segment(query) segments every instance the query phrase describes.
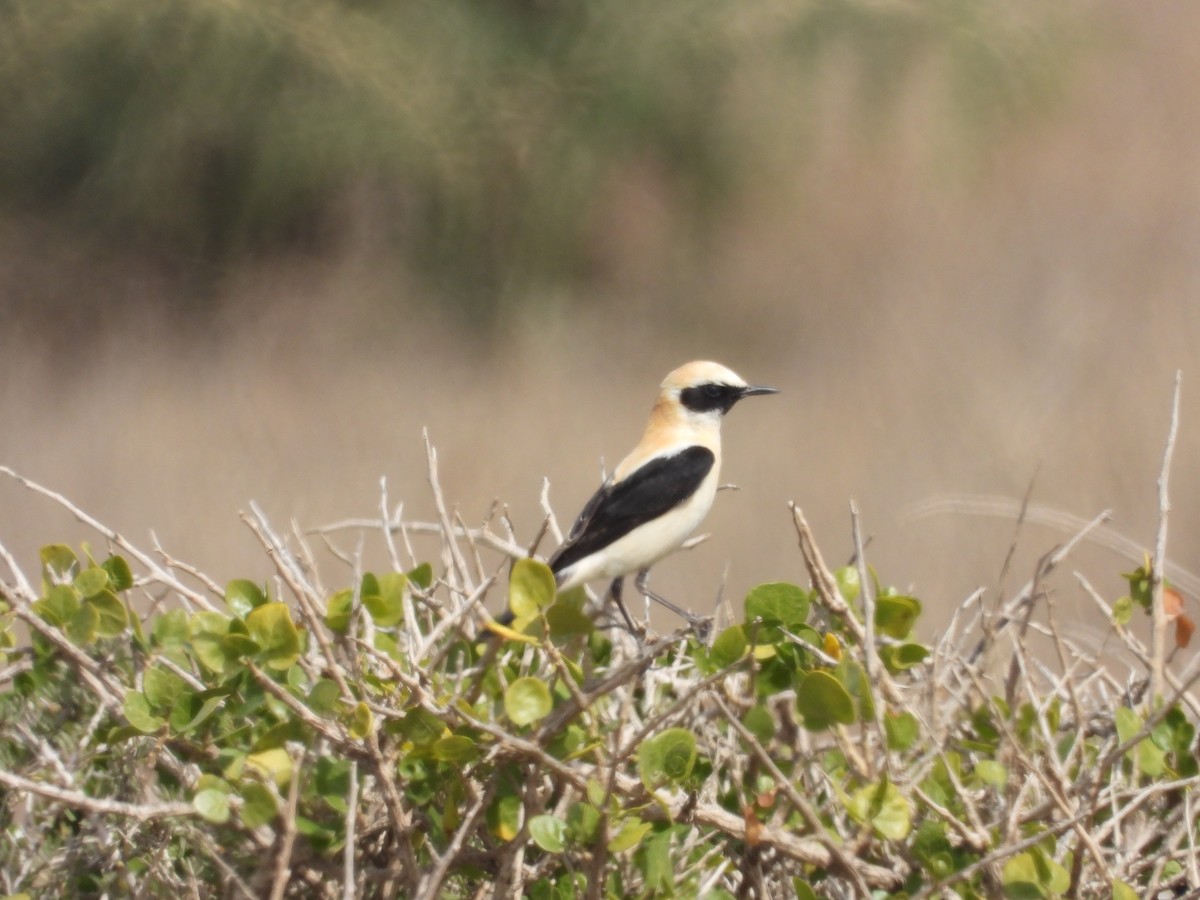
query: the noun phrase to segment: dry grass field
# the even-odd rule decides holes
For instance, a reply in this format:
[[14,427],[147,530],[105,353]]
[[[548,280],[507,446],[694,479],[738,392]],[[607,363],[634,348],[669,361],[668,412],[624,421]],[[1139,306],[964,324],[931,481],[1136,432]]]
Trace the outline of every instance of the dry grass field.
[[[141,544],[152,530],[166,550],[218,578],[268,578],[271,567],[237,515],[253,499],[276,521],[309,527],[378,513],[380,477],[410,518],[432,516],[421,429],[438,448],[443,488],[466,523],[479,522],[496,499],[508,507],[520,538],[537,532],[543,478],[564,527],[595,484],[602,459],[613,465],[636,439],[660,377],[688,358],[711,357],[782,393],[735,409],[726,425],[726,478],[742,490],[722,494],[707,525],[711,541],[660,566],[654,582],[662,592],[697,609],[710,608],[722,579],[734,603],[758,581],[804,579],[785,501],[801,504],[832,563],[850,554],[849,497],[862,507],[870,559],[886,582],[910,585],[934,609],[947,609],[980,585],[995,591],[1014,528],[1012,520],[946,512],[914,517],[921,504],[948,495],[1032,496],[1033,502],[1087,518],[1111,507],[1115,529],[1150,549],[1157,521],[1157,487],[1175,370],[1183,370],[1181,423],[1172,479],[1171,559],[1200,571],[1200,369],[1193,362],[1200,330],[1200,9],[1191,5],[1099,4],[1062,96],[1017,129],[1000,130],[990,145],[955,153],[919,79],[910,84],[873,139],[858,134],[847,111],[848,79],[828,78],[811,153],[789,163],[787,122],[781,121],[773,171],[746,186],[719,233],[701,252],[682,250],[653,171],[635,167],[605,205],[594,251],[605,285],[588,296],[538,298],[483,335],[403,285],[365,217],[349,216],[337,252],[249,261],[223,276],[214,308],[185,320],[161,311],[188,286],[168,266],[130,251],[120,235],[80,237],[47,217],[10,214],[0,225],[0,462],[56,490]],[[0,542],[29,566],[43,543],[93,538],[61,509],[0,478]],[[1122,592],[1125,559],[1094,550],[1075,561],[1110,599]],[[1064,533],[1032,524],[1023,529],[1008,591]],[[1061,602],[1092,615],[1070,575],[1055,582]]]

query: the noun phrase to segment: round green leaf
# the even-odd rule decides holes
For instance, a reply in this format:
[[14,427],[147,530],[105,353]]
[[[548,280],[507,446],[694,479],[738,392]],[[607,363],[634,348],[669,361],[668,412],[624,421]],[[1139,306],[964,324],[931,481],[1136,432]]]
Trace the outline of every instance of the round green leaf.
[[67,623],[65,631],[73,642],[82,645],[90,644],[98,637],[100,617],[95,607],[87,602],[83,602],[72,617]]
[[837,723],[851,725],[855,720],[855,704],[849,692],[832,674],[824,671],[814,671],[804,675],[797,688],[797,709],[803,717],[805,727],[812,731],[821,730]]
[[90,597],[108,588],[110,579],[107,571],[100,566],[92,565],[80,572],[75,578],[73,584],[82,597]]
[[352,591],[347,588],[334,594],[328,601],[325,619],[326,624],[329,629],[340,634],[345,634],[349,627],[352,609],[353,595]]
[[407,573],[409,581],[418,587],[423,590],[428,590],[433,582],[433,568],[428,562],[420,564]]
[[81,605],[78,594],[72,587],[65,585],[52,585],[46,592],[46,596],[34,602],[33,609],[47,623],[60,628],[65,628],[78,612]]
[[172,707],[180,695],[187,687],[186,682],[173,672],[157,666],[153,666],[145,671],[143,678],[143,690],[146,698],[152,707],[161,709]]
[[765,748],[774,737],[776,732],[776,722],[770,711],[764,705],[760,704],[749,709],[743,717],[742,723]]
[[880,648],[880,656],[889,670],[895,672],[905,670],[921,663],[929,655],[929,649],[922,645],[914,643],[905,643],[885,646]]
[[402,573],[388,573],[375,579],[377,592],[363,593],[361,601],[377,626],[384,627],[391,627],[400,623],[404,616],[404,594],[407,584],[407,576]]
[[278,787],[284,787],[291,779],[293,767],[292,759],[284,748],[276,747],[249,754],[246,758],[246,764],[247,768],[254,770],[264,777],[273,780]]
[[557,590],[555,578],[549,567],[544,562],[531,558],[522,558],[514,561],[509,584],[509,607],[518,620],[531,619],[554,602]]
[[250,638],[260,647],[265,664],[272,669],[285,670],[295,663],[299,657],[301,649],[299,631],[292,622],[289,608],[286,604],[278,602],[268,602],[253,610],[245,619]]
[[106,589],[98,592],[84,600],[84,606],[90,606],[95,610],[97,618],[96,632],[99,637],[117,637],[124,633],[129,623],[128,611],[123,601],[111,591]]
[[810,603],[808,593],[798,586],[790,583],[768,583],[757,586],[750,591],[745,600],[745,612],[746,622],[750,623],[760,617],[765,625],[782,625],[790,629],[805,622],[809,611]]
[[915,742],[920,734],[920,727],[918,719],[911,713],[906,712],[898,714],[889,712],[885,715],[884,722],[889,749],[900,751],[908,750]]
[[876,598],[875,625],[880,632],[898,640],[907,637],[921,611],[921,604],[916,598],[899,595],[885,595]]
[[151,629],[151,633],[155,643],[161,646],[177,645],[188,641],[191,635],[187,612],[179,608],[157,616],[154,620]]
[[741,659],[747,649],[747,641],[745,632],[742,626],[733,626],[721,632],[716,638],[709,653],[709,658],[714,669],[721,669],[734,664]]
[[364,739],[370,735],[374,728],[374,722],[372,712],[365,702],[359,701],[351,714],[348,730],[351,738],[358,740]]
[[1111,613],[1113,622],[1118,625],[1127,625],[1131,619],[1134,607],[1132,598],[1128,595],[1124,595],[1114,602]]
[[225,591],[225,600],[227,608],[235,615],[244,619],[255,609],[267,602],[267,598],[262,589],[258,585],[251,581],[243,579],[236,579],[227,583]]
[[676,783],[689,776],[697,759],[697,750],[695,736],[685,728],[670,728],[643,742],[638,749],[638,768],[642,782],[651,790],[666,782]]
[[857,565],[849,565],[837,569],[834,573],[834,577],[842,597],[849,603],[853,603],[859,596],[861,592],[861,582],[859,570]]
[[256,828],[273,820],[277,814],[278,809],[274,794],[263,784],[256,782],[247,783],[241,790],[240,794],[243,801],[240,810],[240,816],[244,825],[249,828]]
[[132,588],[134,581],[131,570],[126,560],[118,555],[112,555],[100,565],[109,575],[111,589],[117,592],[122,592]]
[[536,845],[549,853],[560,853],[565,849],[567,825],[562,819],[551,815],[539,815],[531,818],[528,824],[530,836]]
[[235,633],[231,633],[221,637],[219,641],[220,648],[227,660],[234,661],[243,657],[256,655],[262,649],[256,642],[246,635]]
[[586,845],[594,841],[598,833],[601,818],[599,810],[592,804],[580,801],[572,804],[568,810],[567,819],[568,832],[572,839],[579,844]]
[[47,588],[51,585],[60,584],[71,581],[80,568],[78,557],[70,547],[60,544],[43,546],[40,551],[43,579]]
[[639,819],[634,818],[624,820],[620,828],[607,845],[608,852],[618,854],[640,845],[644,837],[653,827],[652,823],[644,822]]
[[441,761],[453,764],[460,764],[468,762],[476,758],[479,754],[479,748],[475,741],[465,735],[448,735],[437,740],[431,747],[434,757]]
[[868,822],[881,837],[888,840],[902,840],[908,835],[912,825],[912,805],[896,786],[885,780],[879,784],[869,784],[859,789],[845,801],[847,811],[854,820],[864,824]]
[[128,691],[124,697],[123,712],[130,725],[145,734],[151,734],[157,732],[166,724],[165,720],[153,714],[150,703],[142,692],[136,691]]
[[1002,790],[1007,783],[1008,771],[1004,765],[994,760],[982,759],[975,765],[975,775],[983,782],[998,789]]
[[230,819],[230,807],[229,796],[225,791],[210,788],[197,792],[192,801],[192,805],[203,818],[214,824],[224,824]]
[[504,705],[506,714],[517,726],[525,726],[544,718],[552,710],[552,699],[548,687],[542,680],[532,677],[522,677],[510,684],[504,695]]

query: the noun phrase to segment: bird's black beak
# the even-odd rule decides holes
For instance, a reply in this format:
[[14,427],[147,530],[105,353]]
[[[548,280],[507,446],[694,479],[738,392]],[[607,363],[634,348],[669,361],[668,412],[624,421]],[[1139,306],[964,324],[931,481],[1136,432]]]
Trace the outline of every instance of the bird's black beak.
[[774,394],[779,392],[777,388],[758,385],[748,386],[742,390],[740,397]]

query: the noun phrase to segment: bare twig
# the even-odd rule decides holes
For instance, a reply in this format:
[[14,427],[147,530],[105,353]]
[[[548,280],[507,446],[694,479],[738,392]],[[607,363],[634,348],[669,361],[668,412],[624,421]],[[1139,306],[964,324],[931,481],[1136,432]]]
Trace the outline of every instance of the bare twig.
[[1165,563],[1168,523],[1170,508],[1168,482],[1172,457],[1178,429],[1181,381],[1183,373],[1176,371],[1170,424],[1164,452],[1162,468],[1158,481],[1159,503],[1159,518],[1151,580],[1153,603],[1153,620],[1151,650],[1151,681],[1148,702],[1152,708],[1163,691],[1168,627],[1170,621],[1164,607],[1163,588],[1164,584],[1163,573]]
[[112,815],[133,819],[142,822],[171,817],[185,817],[195,815],[196,811],[189,803],[175,802],[156,804],[134,804],[110,799],[90,797],[80,791],[66,789],[28,779],[22,776],[0,769],[0,783],[11,789],[43,797],[79,810],[95,814]]

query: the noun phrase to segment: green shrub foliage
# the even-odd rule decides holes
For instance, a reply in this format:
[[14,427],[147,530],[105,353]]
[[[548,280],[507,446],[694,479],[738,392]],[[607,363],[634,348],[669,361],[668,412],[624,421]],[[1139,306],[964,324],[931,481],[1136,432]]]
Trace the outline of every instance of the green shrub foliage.
[[[162,564],[108,532],[112,552],[46,546],[37,580],[13,570],[0,584],[0,891],[10,896],[469,897],[494,888],[495,897],[1134,897],[1186,882],[1194,866],[1195,700],[1177,681],[1167,697],[1150,698],[1091,664],[1060,630],[1037,580],[986,620],[975,597],[949,623],[925,624],[918,599],[884,587],[866,565],[828,572],[797,509],[793,517],[808,566],[804,583],[763,583],[745,597],[744,612],[703,639],[683,628],[661,636],[626,634],[580,591],[556,597],[548,568],[488,529],[438,528],[437,563],[399,562],[387,527],[394,566],[387,571],[351,573],[339,590],[322,591],[307,546],[287,545],[260,516],[252,523],[279,570],[271,583],[233,580],[224,587],[175,564]],[[504,595],[517,615],[511,628],[492,628],[481,601]],[[1060,653],[1035,654],[1025,642],[1029,627],[1042,628]],[[1114,639],[1145,655],[1122,621],[1113,621]]]

